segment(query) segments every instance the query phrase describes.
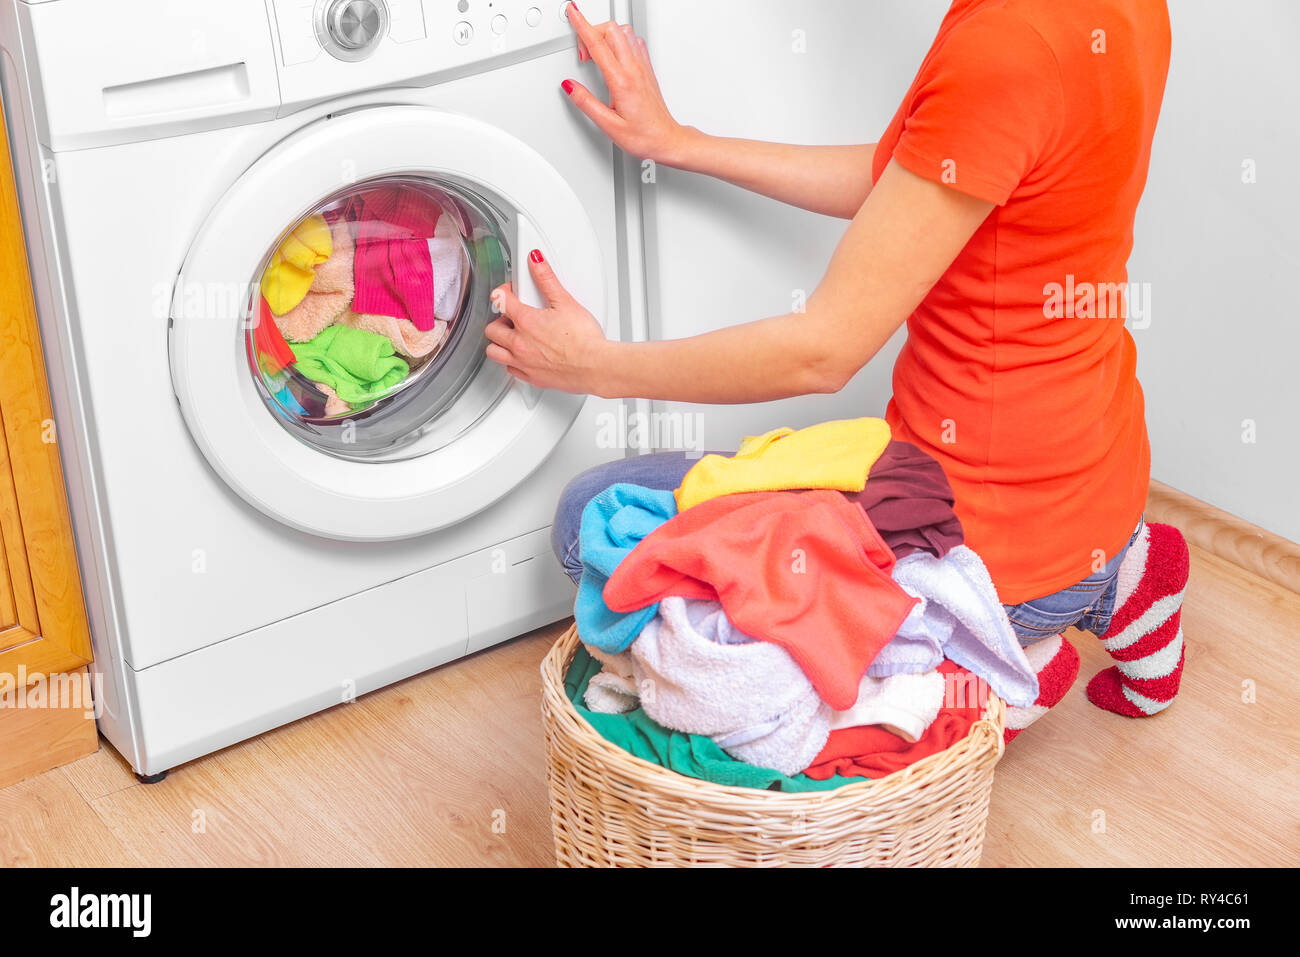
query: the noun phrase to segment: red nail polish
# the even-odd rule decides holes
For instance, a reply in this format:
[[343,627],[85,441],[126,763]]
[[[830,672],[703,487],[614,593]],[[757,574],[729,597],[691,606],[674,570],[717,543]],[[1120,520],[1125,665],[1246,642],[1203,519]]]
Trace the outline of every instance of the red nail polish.
[[541,264],[545,261],[543,255],[540,250],[534,249],[530,254],[531,261],[537,264]]
[[574,89],[574,85],[573,81],[566,79],[561,84],[562,88],[567,95],[572,95]]

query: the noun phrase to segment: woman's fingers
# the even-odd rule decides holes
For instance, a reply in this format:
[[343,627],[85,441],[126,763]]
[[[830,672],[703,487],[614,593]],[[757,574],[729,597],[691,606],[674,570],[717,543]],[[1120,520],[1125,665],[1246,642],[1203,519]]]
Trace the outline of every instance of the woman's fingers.
[[493,310],[503,319],[513,323],[530,319],[541,310],[523,302],[518,298],[510,284],[506,284],[497,288],[491,293],[490,300]]
[[542,309],[522,302],[515,293],[511,284],[505,284],[492,291],[490,299],[493,310],[501,317],[488,325],[486,330],[489,340],[508,349],[512,347],[516,334],[515,326],[532,321],[541,315],[546,309],[577,304],[541,252],[535,249],[528,254],[528,265],[534,281],[548,304]]
[[[605,39],[607,45],[624,68],[634,68],[638,62],[648,63],[644,41],[639,38],[632,27],[611,21],[597,25],[591,25],[583,18],[582,22],[596,31]],[[586,62],[592,59],[592,55],[583,36],[583,30],[578,25],[578,21],[570,17],[571,21],[578,32],[577,46],[579,62]],[[569,8],[570,12],[576,10],[576,5],[571,3]],[[622,35],[618,38],[614,37],[615,32]],[[583,16],[579,10],[576,16]]]
[[616,55],[607,42],[605,33],[588,22],[574,3],[569,3],[568,8],[568,20],[577,33],[581,44],[586,48],[588,54],[596,63],[604,75],[608,84],[613,76],[618,75],[620,64]]
[[517,331],[509,320],[499,319],[488,324],[485,328],[485,334],[488,340],[503,351],[509,352],[514,343]]
[[575,11],[580,15],[575,3],[569,2],[565,4],[565,16],[577,36],[576,39],[579,62],[585,62],[591,58],[588,50],[578,30],[577,24],[573,17]]
[[549,262],[544,258],[539,250],[533,250],[529,257],[529,267],[533,277],[540,291],[546,299],[550,307],[556,307],[571,303],[573,299],[554,272]]
[[576,81],[567,78],[562,85],[564,90],[601,131],[621,149],[638,157],[656,159],[670,154],[684,131],[668,109],[651,63],[646,44],[631,27],[611,21],[595,26],[589,23],[573,3],[567,7],[569,19],[579,39],[580,57],[584,48],[599,66],[609,94],[609,101],[602,100]]
[[491,293],[493,305],[501,314],[487,325],[485,355],[494,362],[506,368],[512,376],[536,387],[588,395],[596,385],[601,364],[597,354],[608,343],[599,321],[570,295],[539,251],[534,249],[529,255],[529,267],[540,292],[548,304],[545,308],[536,308],[520,302],[509,283],[499,287]]
[[630,25],[624,25],[621,28],[629,44],[633,58],[640,64],[648,64],[648,58],[646,45],[644,40],[638,36]]
[[582,84],[573,80],[566,80],[562,86],[565,92],[579,109],[607,136],[616,141],[622,132],[623,120],[618,113],[593,94]]
[[510,350],[492,342],[486,347],[485,354],[488,359],[505,367],[508,374],[521,381],[531,384],[533,380],[525,372],[513,364],[518,360]]
[[638,68],[638,58],[630,38],[632,34],[631,28],[611,21],[604,25],[608,45],[613,50],[621,65],[626,70],[633,70]]

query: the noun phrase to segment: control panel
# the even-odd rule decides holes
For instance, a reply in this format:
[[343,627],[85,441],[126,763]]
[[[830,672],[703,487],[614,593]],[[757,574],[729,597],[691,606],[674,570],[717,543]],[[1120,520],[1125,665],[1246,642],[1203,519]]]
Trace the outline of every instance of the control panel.
[[[574,39],[567,17],[567,0],[266,0],[273,17],[282,97],[285,107],[381,85],[416,81],[447,71],[459,73],[479,62],[501,57],[537,55],[573,45]],[[610,0],[586,0],[583,8],[589,19],[599,22],[610,17]]]
[[[34,119],[38,141],[55,152],[155,139],[292,114],[311,104],[392,87],[424,87],[521,63],[576,46],[564,0],[219,0],[131,0],[132,17],[123,18],[120,4],[97,0],[0,0],[11,5],[29,55],[42,64],[41,109]],[[612,0],[582,0],[582,11],[595,23],[611,18]]]

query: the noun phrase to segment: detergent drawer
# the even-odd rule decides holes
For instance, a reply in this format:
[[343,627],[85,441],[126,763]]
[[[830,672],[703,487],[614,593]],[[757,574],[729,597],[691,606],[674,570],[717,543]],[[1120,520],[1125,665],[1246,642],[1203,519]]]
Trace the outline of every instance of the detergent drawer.
[[39,65],[40,83],[33,91],[39,141],[54,152],[138,141],[231,125],[231,121],[250,122],[273,118],[281,102],[268,14],[262,0],[136,0],[128,5],[92,0],[57,0],[53,2],[19,4],[18,13],[23,45]]

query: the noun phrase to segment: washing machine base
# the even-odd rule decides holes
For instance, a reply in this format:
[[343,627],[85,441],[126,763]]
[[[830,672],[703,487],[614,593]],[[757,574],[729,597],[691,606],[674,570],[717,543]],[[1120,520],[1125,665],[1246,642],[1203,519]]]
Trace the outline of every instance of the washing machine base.
[[551,553],[549,527],[464,558],[431,568],[142,670],[126,670],[124,691],[132,716],[102,714],[99,729],[143,779],[159,780],[169,769],[319,711],[349,703],[364,694],[569,616],[575,591]]

